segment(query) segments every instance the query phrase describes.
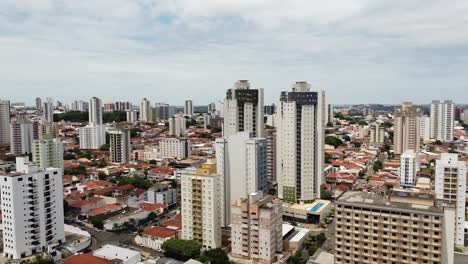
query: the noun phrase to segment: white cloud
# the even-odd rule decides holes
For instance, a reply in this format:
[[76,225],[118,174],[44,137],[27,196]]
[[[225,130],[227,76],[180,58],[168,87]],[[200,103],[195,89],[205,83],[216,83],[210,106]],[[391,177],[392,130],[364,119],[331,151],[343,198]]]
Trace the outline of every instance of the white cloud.
[[[352,102],[397,102],[407,99],[420,101],[443,96],[467,100],[459,96],[468,78],[464,69],[468,68],[468,22],[465,15],[468,11],[468,2],[463,0],[445,1],[399,0],[395,1],[373,0],[323,1],[301,0],[112,0],[79,0],[57,1],[36,0],[22,1],[2,0],[0,4],[0,57],[3,66],[0,73],[2,95],[32,101],[30,94],[18,95],[17,89],[36,90],[33,97],[43,92],[70,100],[77,96],[82,98],[97,95],[113,100],[131,96],[135,102],[144,96],[179,104],[183,100],[174,96],[173,91],[180,91],[203,103],[220,98],[236,79],[251,79],[253,84],[266,88],[268,101],[276,100],[280,90],[288,88],[290,83],[296,80],[308,80],[318,87],[326,89],[332,101],[339,103]],[[442,95],[438,90],[443,83],[447,86]]]

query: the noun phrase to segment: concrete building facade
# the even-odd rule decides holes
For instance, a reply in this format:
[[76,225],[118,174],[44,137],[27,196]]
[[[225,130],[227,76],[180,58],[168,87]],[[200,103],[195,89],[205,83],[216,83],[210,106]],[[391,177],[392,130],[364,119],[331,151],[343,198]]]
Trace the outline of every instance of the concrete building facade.
[[394,116],[394,148],[395,154],[399,155],[408,150],[412,150],[415,152],[419,152],[420,148],[420,118],[422,114],[421,109],[411,103],[407,102],[395,107]]

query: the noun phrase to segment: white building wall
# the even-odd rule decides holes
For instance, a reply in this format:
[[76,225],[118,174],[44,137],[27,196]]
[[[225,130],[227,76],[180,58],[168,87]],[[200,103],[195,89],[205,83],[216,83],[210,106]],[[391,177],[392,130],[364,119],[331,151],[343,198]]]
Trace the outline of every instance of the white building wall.
[[102,145],[106,143],[105,140],[105,126],[101,125],[92,126],[88,125],[84,127],[80,127],[79,132],[80,149],[99,149]]
[[191,155],[190,147],[191,143],[188,139],[176,138],[162,138],[164,139],[160,139],[159,144],[160,152],[162,157],[165,158],[174,157],[178,159],[184,159]]
[[407,150],[401,155],[400,160],[400,185],[403,187],[414,187],[416,184],[417,177],[417,173],[420,169],[420,158],[417,153],[411,150]]
[[63,170],[64,163],[63,162],[63,152],[64,154],[63,144],[60,140],[55,138],[56,139],[34,140],[33,145],[33,162],[42,168],[47,168],[51,167],[60,168]]

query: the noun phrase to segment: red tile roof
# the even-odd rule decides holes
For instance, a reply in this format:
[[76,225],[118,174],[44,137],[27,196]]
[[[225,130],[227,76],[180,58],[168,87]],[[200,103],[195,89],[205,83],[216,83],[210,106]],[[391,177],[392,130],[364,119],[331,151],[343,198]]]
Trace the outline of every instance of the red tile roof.
[[124,185],[118,186],[114,189],[116,189],[120,191],[125,191],[129,190],[134,189],[134,186],[130,184],[126,184]]
[[162,221],[160,225],[164,227],[174,227],[178,230],[182,228],[182,224],[180,220],[167,220],[163,222]]
[[166,209],[167,207],[166,205],[158,203],[141,203],[140,206],[141,209],[145,211],[153,211],[158,210],[162,208],[162,209]]
[[92,254],[83,254],[79,255],[75,255],[65,260],[64,264],[85,264],[83,263],[90,264],[112,264],[112,261],[106,259],[91,255]]
[[156,226],[157,227],[152,227],[144,230],[143,233],[144,234],[149,236],[163,238],[167,238],[174,237],[177,233],[177,231],[170,229],[162,227]]
[[100,215],[119,210],[122,208],[122,205],[118,203],[114,203],[116,204],[112,204],[106,205],[102,207],[97,208],[90,211],[88,213],[89,216],[95,216]]
[[76,208],[80,208],[90,204],[94,204],[99,202],[100,201],[104,199],[99,197],[98,197],[94,197],[89,200],[85,200],[74,203],[73,203],[69,206]]

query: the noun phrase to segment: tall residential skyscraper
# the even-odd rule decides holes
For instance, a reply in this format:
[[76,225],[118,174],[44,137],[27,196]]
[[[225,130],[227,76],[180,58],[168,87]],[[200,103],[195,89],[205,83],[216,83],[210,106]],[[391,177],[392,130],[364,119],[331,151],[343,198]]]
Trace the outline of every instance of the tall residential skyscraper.
[[296,82],[292,87],[292,92],[282,92],[279,101],[275,120],[277,127],[277,169],[278,197],[288,202],[309,201],[320,197],[320,188],[323,179],[324,163],[324,138],[325,116],[325,91],[310,91],[310,85],[306,82]]
[[269,183],[276,183],[276,158],[277,138],[276,129],[266,129],[265,131],[265,135],[267,142],[267,176]]
[[425,115],[420,118],[420,130],[420,138],[424,141],[429,141],[430,139],[430,131],[431,127],[430,126],[431,122],[431,118]]
[[184,114],[189,116],[193,116],[194,112],[194,108],[193,101],[191,100],[186,100],[184,106]]
[[370,146],[379,147],[383,146],[385,141],[385,128],[378,123],[375,123],[377,124],[371,126],[369,130],[370,132],[369,140],[369,144]]
[[71,110],[73,111],[77,111],[84,112],[89,111],[89,103],[81,100],[77,101],[74,101],[71,105]]
[[194,172],[189,171],[183,172],[181,176],[181,198],[182,204],[181,208],[182,222],[182,239],[189,240],[195,240],[199,242],[204,249],[220,248],[221,244],[221,239],[222,207],[221,209],[222,199],[218,199],[221,195],[221,177],[217,173],[216,162],[209,160]]
[[102,100],[96,97],[92,97],[90,100],[89,105],[89,124],[100,125],[104,124],[103,123],[102,108]]
[[8,258],[13,259],[21,259],[40,252],[48,252],[60,255],[60,251],[54,251],[57,246],[65,242],[64,229],[62,170],[58,168],[53,168],[41,169],[37,166],[29,162],[27,157],[17,157],[16,162],[16,173],[0,174],[0,188],[2,201],[3,249],[3,255]]
[[412,150],[407,150],[401,155],[400,160],[400,186],[408,188],[414,187],[416,185],[417,177],[417,173],[420,169],[421,165],[420,158],[417,153]]
[[170,115],[170,108],[169,104],[163,103],[156,103],[155,105],[156,117],[156,121],[158,122],[162,120],[168,120],[174,114]]
[[440,159],[436,161],[435,180],[435,188],[436,198],[441,201],[446,205],[455,207],[455,245],[464,246],[464,227],[465,219],[466,187],[467,164],[463,161],[460,161],[457,154],[442,153]]
[[261,191],[249,195],[245,198],[235,201],[231,206],[232,217],[231,230],[231,236],[232,256],[239,258],[254,261],[257,263],[276,263],[283,250],[282,215],[282,204],[280,200],[269,195],[264,195]]
[[131,154],[130,131],[126,129],[109,129],[110,147],[110,151],[111,159],[113,163],[126,163],[130,162]]
[[239,80],[234,84],[234,88],[227,90],[226,97],[224,101],[224,128],[223,133],[226,138],[238,132],[253,132],[255,137],[263,137],[264,125],[264,92],[262,88],[258,89],[251,89],[249,81],[245,80]]
[[431,102],[430,117],[431,121],[430,123],[431,127],[430,134],[431,139],[439,140],[443,142],[452,141],[454,132],[454,114],[455,105],[451,100],[447,100],[441,103],[438,99]]
[[223,225],[227,226],[230,222],[230,205],[233,201],[238,200],[252,193],[259,191],[266,193],[268,192],[267,143],[266,138],[253,138],[253,133],[249,132],[240,132],[227,138],[220,138],[216,139],[216,152],[218,172],[222,177],[223,191],[225,209],[225,219],[223,219]]
[[18,120],[13,120],[10,125],[10,152],[16,155],[20,155],[32,153],[32,143],[34,138],[33,133],[33,124],[28,120],[21,118],[16,119]]
[[143,98],[143,99],[140,105],[140,116],[139,120],[142,122],[150,122],[151,112],[151,104],[149,100],[146,99],[148,98]]
[[408,150],[412,150],[415,152],[419,152],[420,148],[420,118],[422,114],[421,109],[409,102],[406,102],[401,105],[395,107],[394,116],[394,148],[395,154],[399,155]]
[[127,110],[126,113],[126,121],[130,123],[133,123],[137,121],[137,112],[133,110]]
[[333,125],[334,123],[334,105],[332,104],[327,104],[326,114],[326,118],[325,123],[326,125],[330,124]]
[[33,143],[32,154],[33,162],[41,168],[45,169],[48,168],[59,168],[63,170],[64,166],[63,155],[64,151],[63,144],[60,139],[50,137],[49,138],[45,138],[34,140]]
[[40,111],[42,110],[42,99],[38,97],[35,99],[36,109]]
[[179,115],[175,115],[174,117],[169,118],[168,122],[169,124],[169,135],[178,137],[187,135],[186,134],[186,120],[184,116]]
[[381,195],[362,192],[346,192],[335,203],[335,264],[354,263],[388,263],[411,264],[416,263],[453,264],[454,247],[453,240],[453,230],[454,212],[452,208],[436,207],[430,194],[415,194],[404,191],[398,192],[394,190],[390,201]]
[[42,115],[45,120],[49,122],[53,122],[54,104],[54,102],[52,98],[47,98],[47,99],[44,103],[43,101]]
[[0,98],[0,144],[9,144],[10,142],[10,102],[6,100],[1,100]]

